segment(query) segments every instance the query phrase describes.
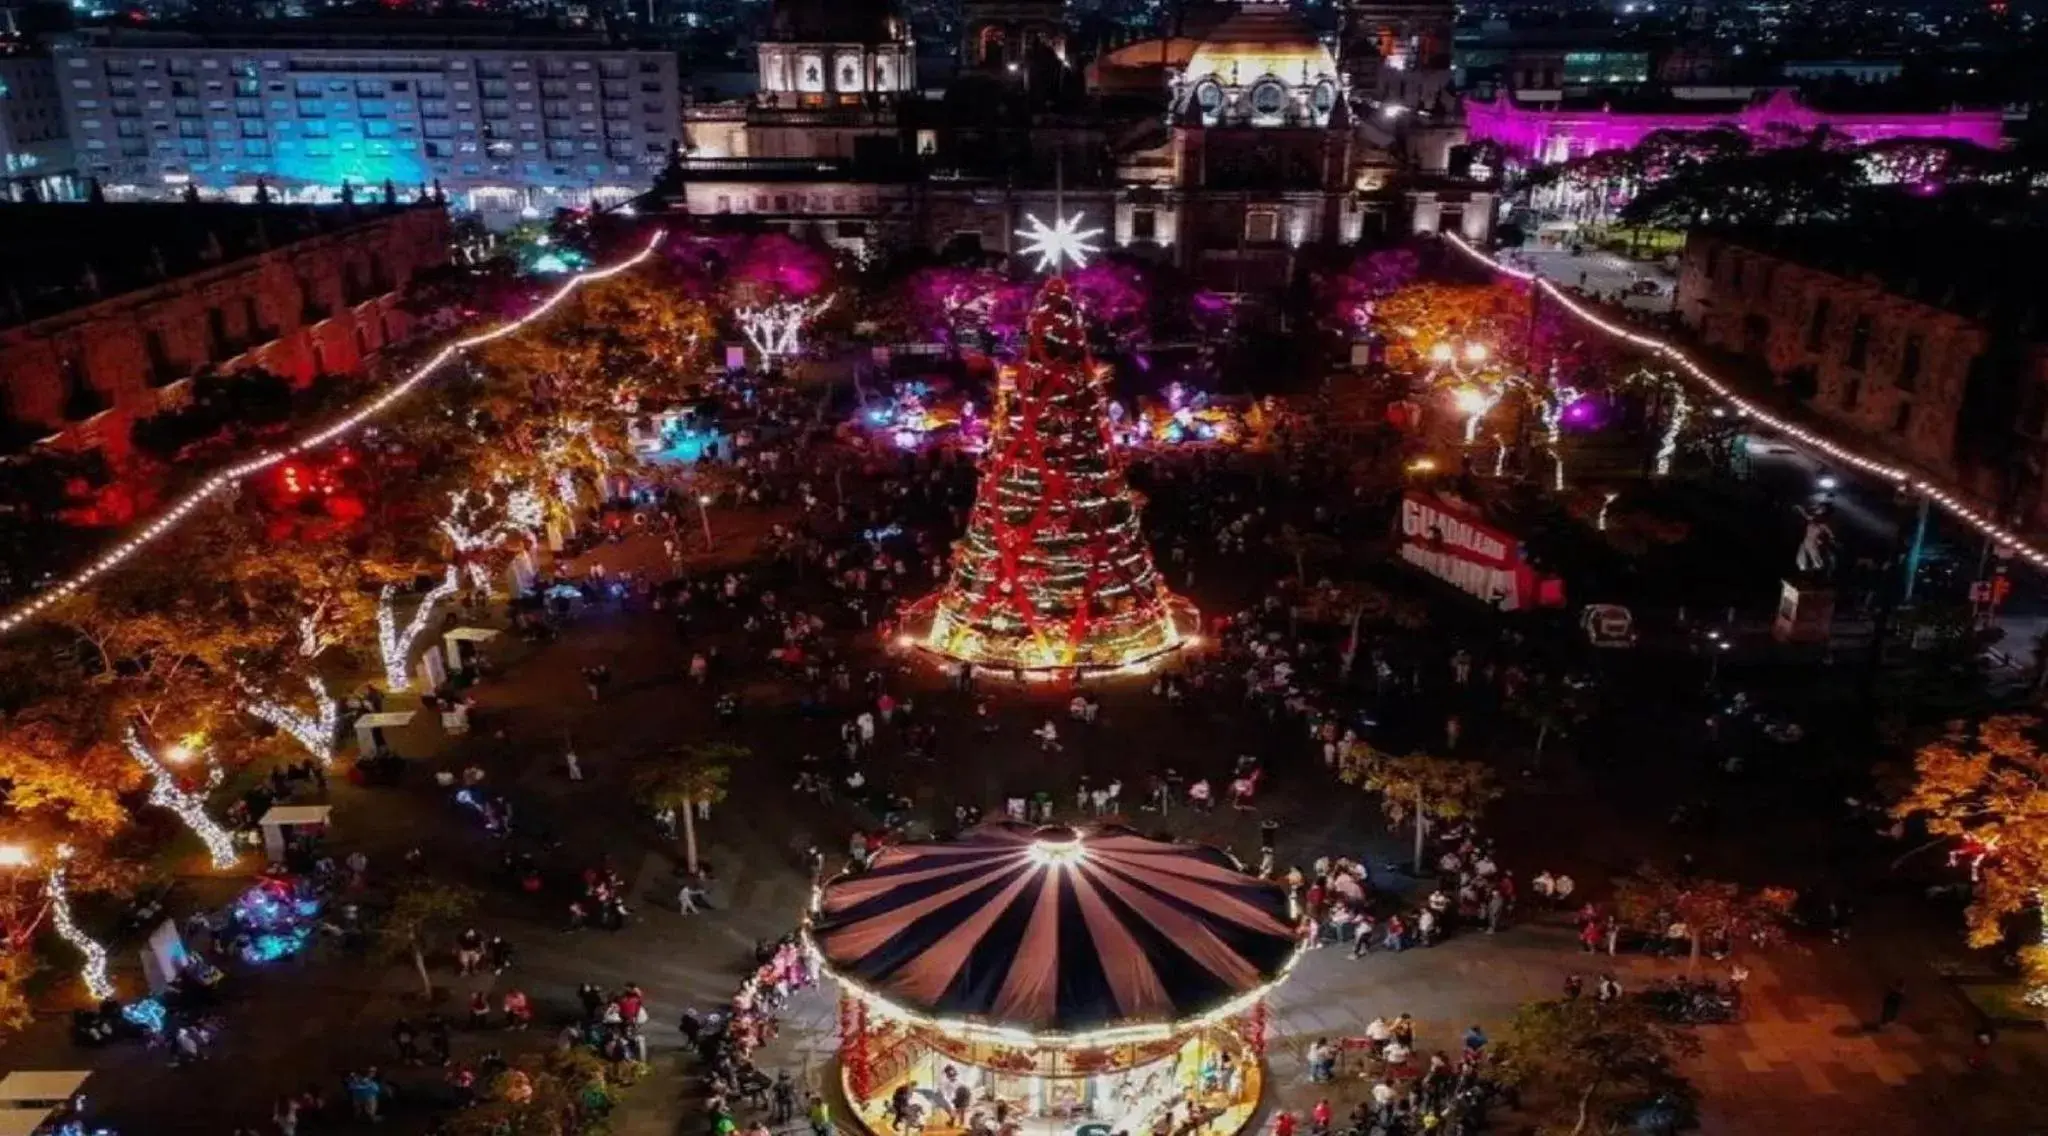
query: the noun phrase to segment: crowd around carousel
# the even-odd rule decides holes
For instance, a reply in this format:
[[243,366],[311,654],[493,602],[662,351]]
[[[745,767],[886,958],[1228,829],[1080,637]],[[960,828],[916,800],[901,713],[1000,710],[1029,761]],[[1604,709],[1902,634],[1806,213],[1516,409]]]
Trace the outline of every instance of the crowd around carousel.
[[879,852],[864,870],[832,879],[821,888],[804,935],[824,970],[841,988],[840,1077],[847,1101],[863,1126],[873,1133],[998,1133],[1019,1136],[1082,1133],[1182,1136],[1237,1133],[1255,1116],[1262,1092],[1266,996],[1290,971],[1303,947],[1297,917],[1284,886],[1256,878],[1230,856],[1210,847],[1153,840],[1121,827],[1050,828],[1001,821],[973,828],[951,843],[902,843]]

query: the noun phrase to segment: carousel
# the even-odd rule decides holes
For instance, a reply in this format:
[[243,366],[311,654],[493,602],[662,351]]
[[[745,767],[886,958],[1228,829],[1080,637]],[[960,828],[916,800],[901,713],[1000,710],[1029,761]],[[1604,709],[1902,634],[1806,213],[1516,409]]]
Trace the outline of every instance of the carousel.
[[840,982],[840,1074],[847,1101],[867,1131],[895,1133],[909,1124],[932,1136],[974,1132],[1045,1136],[1104,1136],[1116,1132],[1230,1136],[1251,1122],[1264,1087],[1265,998],[1296,964],[1303,946],[1288,894],[1215,848],[1151,840],[1123,827],[1040,828],[1000,821],[970,830],[953,842],[897,844],[877,854],[866,871],[837,877],[820,888],[803,935],[823,971]]

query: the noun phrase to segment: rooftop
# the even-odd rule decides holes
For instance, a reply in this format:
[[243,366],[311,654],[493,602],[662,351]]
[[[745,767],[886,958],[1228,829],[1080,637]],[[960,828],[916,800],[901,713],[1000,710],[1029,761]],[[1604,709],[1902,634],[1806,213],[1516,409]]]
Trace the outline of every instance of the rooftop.
[[355,49],[586,50],[615,49],[631,46],[601,32],[572,29],[548,20],[444,17],[379,17],[329,17],[285,20],[259,24],[184,25],[174,29],[109,26],[82,31],[66,39],[97,48],[160,50],[167,48],[238,47],[280,49]]
[[371,223],[394,208],[381,205],[337,206],[260,205],[222,202],[0,204],[0,247],[9,251],[0,261],[0,327],[52,316],[237,261],[269,249]]

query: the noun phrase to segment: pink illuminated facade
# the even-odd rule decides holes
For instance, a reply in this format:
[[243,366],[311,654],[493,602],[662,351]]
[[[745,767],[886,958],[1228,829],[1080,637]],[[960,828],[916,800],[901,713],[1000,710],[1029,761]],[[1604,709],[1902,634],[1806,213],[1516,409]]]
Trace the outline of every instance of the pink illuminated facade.
[[1650,134],[1659,130],[1700,131],[1731,125],[1760,140],[1790,131],[1809,132],[1823,126],[1860,144],[1900,138],[1937,138],[1968,142],[1989,148],[2000,145],[2003,118],[1998,110],[1950,110],[1942,113],[1840,114],[1817,110],[1801,103],[1791,91],[1779,90],[1765,100],[1734,110],[1703,113],[1632,113],[1601,110],[1542,109],[1517,105],[1504,92],[1491,103],[1468,101],[1464,108],[1470,140],[1495,142],[1510,154],[1535,163],[1560,162],[1607,150],[1632,148]]

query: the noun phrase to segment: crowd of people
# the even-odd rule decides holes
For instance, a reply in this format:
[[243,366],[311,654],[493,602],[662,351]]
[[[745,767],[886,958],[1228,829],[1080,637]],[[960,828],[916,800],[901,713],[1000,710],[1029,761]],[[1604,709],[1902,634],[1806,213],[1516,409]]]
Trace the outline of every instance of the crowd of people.
[[[1373,440],[1339,453],[1297,422],[1280,422],[1266,454],[1200,449],[1148,455],[1131,474],[1147,497],[1146,533],[1171,584],[1240,597],[1236,610],[1208,621],[1205,649],[1160,671],[1150,686],[1169,714],[1249,723],[1259,753],[1160,753],[1148,768],[1069,782],[1011,772],[990,800],[934,798],[928,784],[944,753],[997,735],[1001,677],[959,667],[946,675],[951,698],[906,671],[916,663],[893,641],[891,613],[942,581],[950,537],[962,529],[976,489],[973,458],[951,450],[852,449],[819,422],[812,402],[770,383],[725,390],[720,448],[710,463],[660,474],[627,502],[590,510],[580,539],[592,550],[634,537],[664,549],[654,568],[606,568],[602,552],[542,583],[552,600],[515,609],[516,622],[542,640],[589,612],[663,625],[689,661],[673,681],[710,707],[717,729],[743,730],[764,677],[786,691],[821,743],[791,755],[794,794],[852,829],[845,860],[858,868],[886,841],[961,828],[980,820],[984,804],[1026,821],[1114,818],[1145,824],[1184,820],[1206,836],[1257,825],[1261,850],[1252,871],[1286,881],[1305,910],[1315,947],[1337,946],[1356,960],[1502,929],[1517,916],[1518,881],[1472,826],[1429,826],[1429,873],[1421,880],[1352,846],[1283,870],[1278,815],[1263,807],[1273,778],[1335,778],[1401,739],[1452,753],[1471,751],[1531,698],[1554,696],[1567,682],[1519,632],[1445,633],[1377,617],[1362,627],[1338,584],[1305,578],[1294,534],[1309,530],[1337,542],[1366,538],[1384,521],[1385,493],[1350,486],[1349,461],[1384,457]],[[727,1006],[680,1019],[715,1133],[793,1124],[799,1112],[822,1136],[831,1122],[808,1088],[754,1063],[788,997],[816,980],[800,948],[785,942],[766,946]],[[1320,1042],[1308,1052],[1312,1080],[1367,1076],[1370,1098],[1347,1126],[1361,1136],[1456,1130],[1486,1097],[1485,1035],[1474,1029],[1457,1053],[1419,1054],[1410,1023],[1393,1020],[1384,1037]],[[648,1057],[644,994],[584,987],[581,1017],[555,1036],[627,1067]],[[1027,744],[1052,761],[1071,750],[1143,745],[1118,728],[1098,691],[1082,683],[1046,713]],[[606,860],[568,883],[568,930],[633,924],[625,883]],[[699,511],[701,499],[771,512],[750,555],[699,568],[696,553],[719,539]],[[512,801],[463,778],[492,834],[508,840],[505,869],[523,892],[548,891],[546,864],[510,847]],[[476,1063],[450,1062],[447,1023],[436,1016],[392,1033],[400,1064],[435,1059],[471,1088],[489,1082]],[[525,1030],[538,1016],[522,988],[470,999],[470,1025],[478,1031]],[[343,1086],[360,1117],[389,1108],[388,1077],[364,1067]],[[476,932],[457,937],[458,968],[502,974],[493,938]],[[1569,910],[1571,877],[1545,870],[1531,887],[1537,902]],[[592,661],[581,670],[587,696],[600,705],[614,696],[610,665]],[[706,879],[685,880],[677,908],[692,915],[704,906]],[[1305,1122],[1313,1132],[1344,1126],[1321,1105]],[[656,831],[673,837],[678,817],[655,814]],[[804,857],[814,876],[826,867],[814,844]],[[578,783],[585,769],[572,755],[565,770]]]

